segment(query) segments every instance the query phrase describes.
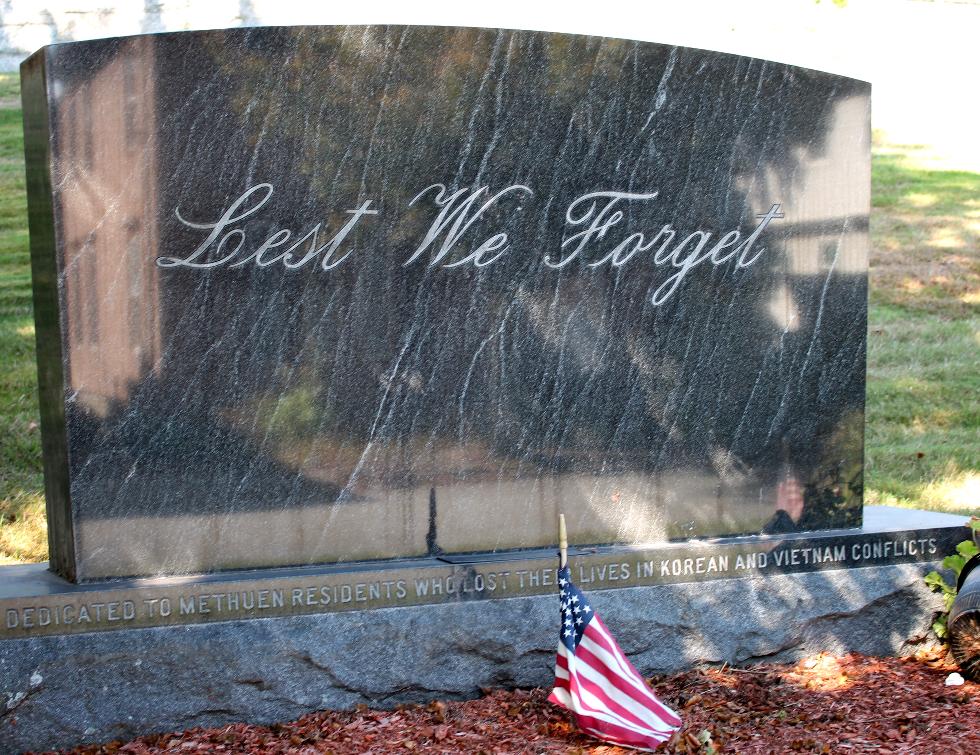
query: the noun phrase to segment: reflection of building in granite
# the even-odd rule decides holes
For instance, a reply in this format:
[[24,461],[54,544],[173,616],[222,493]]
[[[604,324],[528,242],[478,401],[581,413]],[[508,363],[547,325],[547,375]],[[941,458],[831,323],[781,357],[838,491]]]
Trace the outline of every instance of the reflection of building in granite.
[[69,355],[66,387],[86,409],[101,417],[127,400],[133,386],[149,373],[160,352],[157,271],[153,261],[157,246],[156,205],[157,201],[155,85],[156,77],[151,38],[127,40],[118,54],[98,68],[83,71],[60,92],[55,130],[61,156],[58,196],[63,250],[62,314]]
[[[812,529],[817,508],[823,518],[863,496],[863,389],[842,394],[834,412],[828,412],[819,400],[839,378],[832,373],[863,374],[865,298],[869,242],[868,209],[870,205],[870,118],[868,97],[860,95],[839,97],[824,113],[821,140],[796,147],[797,157],[790,171],[771,164],[753,181],[739,185],[758,214],[766,211],[772,196],[791,195],[794,200],[785,204],[785,219],[773,229],[772,242],[779,250],[782,281],[761,304],[783,345],[800,338],[788,373],[801,373],[786,380],[789,392],[808,398],[798,403],[794,427],[785,437],[783,474],[791,484],[803,484],[804,511],[798,526]],[[813,446],[816,464],[804,471],[790,457],[799,457],[803,446]],[[847,332],[860,348],[843,349],[834,341]],[[852,282],[845,289],[836,283],[844,276]],[[840,359],[847,354],[859,367]]]
[[[826,132],[821,143],[798,148],[800,158],[791,175],[781,176],[775,166],[767,167],[763,180],[741,186],[757,213],[764,213],[770,204],[772,196],[779,196],[785,185],[793,192],[795,201],[785,208],[786,216],[782,223],[773,225],[772,233],[782,235],[787,274],[791,276],[818,276],[823,279],[831,272],[843,274],[863,274],[867,267],[868,233],[867,210],[870,205],[870,167],[866,157],[870,149],[868,99],[862,95],[838,100],[827,115]],[[782,294],[770,301],[770,311],[776,323],[791,330],[796,330],[798,313],[792,312],[791,299]]]

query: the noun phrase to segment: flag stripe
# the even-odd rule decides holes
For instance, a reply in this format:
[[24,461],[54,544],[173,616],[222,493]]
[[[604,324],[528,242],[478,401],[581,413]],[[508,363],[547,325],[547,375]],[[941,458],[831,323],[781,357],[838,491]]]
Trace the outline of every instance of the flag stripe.
[[591,716],[640,734],[652,736],[658,733],[643,725],[624,720],[611,711],[605,708],[602,702],[582,687],[578,678],[568,678],[561,687],[556,680],[556,687],[568,693],[576,703],[570,707],[576,714],[587,714]]
[[630,695],[630,688],[617,677],[604,674],[588,656],[592,655],[585,650],[581,643],[574,658],[565,659],[560,650],[556,671],[556,679],[559,675],[559,670],[571,662],[575,662],[575,669],[580,681],[591,693],[604,700],[617,715],[634,723],[661,732],[669,732],[673,727],[656,716],[649,706]]
[[623,732],[623,736],[631,735],[654,736],[645,729],[617,721],[615,717],[603,710],[598,710],[587,704],[578,690],[561,687],[556,687],[552,692],[552,696],[560,698],[562,703],[575,714],[577,723],[582,724],[583,720],[588,725],[601,728],[606,726],[620,728]]
[[577,689],[572,689],[573,682],[567,673],[556,672],[556,687],[579,693],[579,696],[587,706],[590,711],[597,711],[608,714],[618,719],[623,724],[651,734],[663,733],[662,729],[650,727],[649,723],[625,711],[617,709],[621,706],[610,705],[610,701],[603,696],[603,691],[591,682],[583,678],[581,674],[576,674],[574,683],[577,684]]
[[600,738],[626,744],[635,747],[647,747],[654,748],[667,738],[662,735],[656,735],[619,726],[614,723],[605,721],[600,717],[591,715],[581,709],[581,701],[567,692],[569,704],[565,707],[571,708],[576,725],[583,729],[593,733]]
[[580,727],[587,726],[612,733],[619,737],[625,738],[631,741],[643,741],[652,739],[658,742],[666,740],[670,735],[654,731],[643,727],[639,727],[619,719],[608,711],[601,708],[596,708],[588,693],[582,694],[582,690],[578,689],[576,680],[571,679],[572,689],[557,689],[553,691],[553,695],[557,693],[568,698],[570,704],[565,705],[575,714],[576,722]]
[[595,621],[589,624],[592,630],[589,634],[590,638],[594,639],[609,655],[614,668],[618,669],[623,676],[630,678],[636,688],[646,697],[660,704],[652,693],[640,674],[624,655],[601,620],[597,616]]
[[676,713],[662,704],[654,696],[643,694],[644,690],[638,687],[636,679],[618,675],[614,670],[608,670],[608,652],[591,641],[591,638],[585,637],[579,647],[578,653],[582,658],[600,669],[607,669],[604,673],[613,685],[636,701],[640,705],[648,709],[650,715],[654,715],[666,725],[676,727],[681,722]]
[[599,643],[595,634],[587,632],[584,636],[577,652],[584,653],[589,657],[594,659],[594,664],[605,670],[606,674],[612,679],[618,680],[621,689],[634,697],[639,702],[655,711],[657,715],[672,724],[676,724],[676,715],[660,703],[653,695],[649,693],[644,682],[633,672],[623,672],[618,661],[608,648]]
[[[656,713],[646,701],[637,699],[632,688],[617,676],[604,674],[602,665],[586,648],[583,640],[576,654],[576,670],[582,682],[588,685],[588,689],[597,695],[603,695],[611,706],[615,706],[615,712],[624,718],[635,719],[635,723],[645,725],[658,731],[668,731],[671,727],[669,723],[662,720]],[[603,687],[603,681],[612,684]]]
[[[594,621],[589,624],[586,636],[591,640],[595,640],[603,645],[606,652],[611,654],[619,667],[625,670],[623,676],[631,680],[635,689],[641,693],[649,702],[652,708],[666,721],[672,725],[677,726],[681,725],[681,719],[673,710],[666,706],[654,695],[641,675],[623,654],[597,615]],[[588,631],[595,628],[595,632]]]

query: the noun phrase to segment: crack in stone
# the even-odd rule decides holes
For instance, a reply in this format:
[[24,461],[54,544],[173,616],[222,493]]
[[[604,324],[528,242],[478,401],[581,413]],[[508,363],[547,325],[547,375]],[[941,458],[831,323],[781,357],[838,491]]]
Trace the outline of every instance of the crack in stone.
[[0,722],[4,721],[27,701],[45,689],[45,685],[42,683],[43,677],[40,675],[39,670],[35,670],[30,677],[27,690],[17,692],[10,696],[6,703],[4,711],[0,712]]
[[264,691],[272,689],[273,685],[261,678],[248,678],[244,679],[233,679],[232,682],[241,685],[250,686],[260,691]]

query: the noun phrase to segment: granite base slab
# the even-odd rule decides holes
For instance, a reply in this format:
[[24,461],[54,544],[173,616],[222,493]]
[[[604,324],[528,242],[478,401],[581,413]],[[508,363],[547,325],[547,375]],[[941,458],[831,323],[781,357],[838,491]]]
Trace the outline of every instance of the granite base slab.
[[[546,686],[552,679],[557,623],[554,553],[519,553],[457,563],[436,559],[224,573],[189,577],[69,584],[40,565],[0,567],[0,753],[52,748],[239,721],[270,722],[292,719],[312,710],[478,696],[482,686]],[[941,601],[921,580],[965,535],[962,517],[875,507],[866,510],[863,529],[668,543],[641,548],[573,549],[573,575],[640,670],[649,673],[673,671],[701,663],[747,663],[764,659],[788,660],[819,651],[897,654],[924,640]]]
[[[6,699],[0,712],[0,752],[45,749],[239,721],[268,722],[289,720],[316,709],[352,707],[360,703],[383,707],[434,699],[475,697],[486,686],[525,687],[548,685],[552,679],[557,611],[554,595],[422,606],[6,640],[0,644],[0,686]],[[701,663],[746,663],[758,660],[789,660],[819,651],[900,654],[925,638],[940,599],[926,589],[921,579],[936,563],[908,564],[597,591],[592,600],[635,664],[645,673],[672,671]]]

